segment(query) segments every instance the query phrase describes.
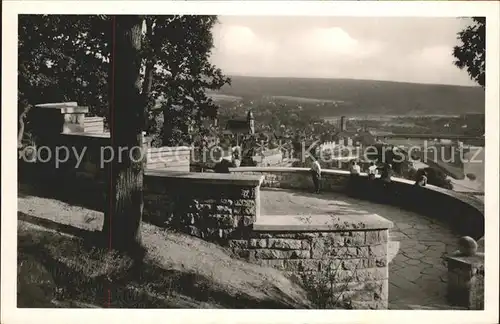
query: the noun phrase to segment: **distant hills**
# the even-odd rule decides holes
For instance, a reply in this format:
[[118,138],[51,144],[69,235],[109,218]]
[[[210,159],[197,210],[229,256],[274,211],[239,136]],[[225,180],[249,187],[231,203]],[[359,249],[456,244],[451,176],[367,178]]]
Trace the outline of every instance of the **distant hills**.
[[408,83],[383,81],[343,79],[280,78],[231,76],[232,82],[231,86],[225,86],[214,96],[215,100],[231,101],[248,100],[265,100],[303,105],[304,110],[309,109],[320,117],[336,116],[345,114],[353,116],[361,115],[455,115],[468,113],[485,113],[485,99],[484,90],[480,87]]

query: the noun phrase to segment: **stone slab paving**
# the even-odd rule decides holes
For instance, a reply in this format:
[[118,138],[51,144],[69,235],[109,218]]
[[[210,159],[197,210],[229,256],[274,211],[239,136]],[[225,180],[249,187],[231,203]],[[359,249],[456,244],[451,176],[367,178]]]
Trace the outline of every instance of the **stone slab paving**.
[[389,266],[389,309],[453,309],[446,303],[447,271],[442,258],[444,254],[454,252],[457,248],[458,234],[454,233],[446,224],[413,212],[406,211],[396,207],[359,200],[336,193],[327,193],[317,194],[279,189],[261,189],[261,215],[285,215],[348,214],[377,214],[393,222],[394,226],[390,231],[390,240],[399,242],[399,250]]

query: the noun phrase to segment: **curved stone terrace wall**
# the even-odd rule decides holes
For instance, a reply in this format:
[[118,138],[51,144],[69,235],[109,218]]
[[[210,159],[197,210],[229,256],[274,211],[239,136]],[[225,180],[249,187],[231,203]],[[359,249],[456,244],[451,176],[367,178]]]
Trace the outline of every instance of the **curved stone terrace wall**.
[[[413,211],[444,221],[460,234],[470,236],[477,240],[484,236],[484,203],[476,197],[430,185],[423,187],[415,186],[413,181],[393,177],[390,186],[384,188],[378,179],[371,181],[362,173],[354,187],[350,186],[350,175],[348,171],[338,170],[322,170],[321,187],[323,191],[341,192],[349,194],[361,199],[365,199],[394,205],[404,209]],[[252,175],[264,175],[263,187],[303,190],[313,190],[312,178],[308,168],[250,167],[231,168],[231,172]],[[353,191],[348,190],[353,187]]]

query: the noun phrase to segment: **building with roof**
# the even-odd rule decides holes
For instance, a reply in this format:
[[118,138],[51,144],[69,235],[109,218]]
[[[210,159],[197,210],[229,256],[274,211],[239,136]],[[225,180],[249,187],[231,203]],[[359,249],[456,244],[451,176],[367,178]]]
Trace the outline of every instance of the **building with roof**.
[[250,110],[247,114],[246,118],[235,118],[228,120],[224,133],[229,134],[239,134],[250,135],[255,133],[255,122],[253,114]]
[[339,130],[332,135],[332,141],[340,146],[345,146],[349,147],[354,146],[365,146],[374,145],[377,141],[376,137],[372,132],[365,128],[361,129],[347,129],[347,122],[348,120],[346,116],[341,116],[340,121]]
[[227,121],[226,126],[222,133],[223,135],[228,136],[234,136],[236,140],[236,145],[239,145],[241,138],[247,135],[251,135],[255,134],[255,122],[253,113],[250,110],[247,114],[246,118],[234,118]]

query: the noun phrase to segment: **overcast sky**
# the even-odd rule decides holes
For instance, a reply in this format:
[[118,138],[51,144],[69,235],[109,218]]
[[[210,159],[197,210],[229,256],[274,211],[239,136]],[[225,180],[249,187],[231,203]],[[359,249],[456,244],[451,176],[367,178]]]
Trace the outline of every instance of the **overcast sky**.
[[227,74],[233,75],[308,77],[368,79],[442,84],[475,85],[465,71],[461,71],[453,65],[452,49],[457,43],[456,34],[468,21],[456,18],[424,18],[300,17],[291,17],[261,16],[255,17],[219,16],[220,23],[214,29],[215,47],[211,60]]

